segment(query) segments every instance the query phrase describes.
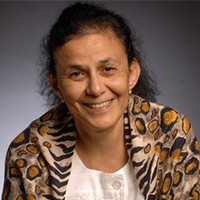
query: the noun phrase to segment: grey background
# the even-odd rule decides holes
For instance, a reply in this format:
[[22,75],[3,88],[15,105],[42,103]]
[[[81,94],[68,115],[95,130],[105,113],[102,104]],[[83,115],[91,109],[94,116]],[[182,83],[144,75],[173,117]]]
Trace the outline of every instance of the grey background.
[[[174,107],[186,115],[191,121],[196,132],[200,134],[200,125],[199,121],[200,115],[200,108],[199,103],[200,95],[199,91],[200,79],[199,58],[200,60],[200,22],[200,2],[134,2],[128,1],[122,2],[106,1],[105,5],[117,11],[127,18],[131,22],[142,37],[144,42],[143,47],[146,57],[146,61],[154,72],[155,77],[162,94],[158,99],[158,102]],[[42,37],[48,30],[50,24],[52,24],[55,18],[68,2],[0,2],[0,170],[0,190],[2,189],[4,170],[4,162],[5,156],[8,146],[12,139],[28,126],[30,122],[41,115],[45,110],[42,99],[37,92],[37,65],[39,54],[39,45]],[[196,136],[200,139],[200,135]]]

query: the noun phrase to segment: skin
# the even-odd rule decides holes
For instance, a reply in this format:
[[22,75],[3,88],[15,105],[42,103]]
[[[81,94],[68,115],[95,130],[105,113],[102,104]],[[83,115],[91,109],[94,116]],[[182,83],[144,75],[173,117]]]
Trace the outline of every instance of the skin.
[[[138,80],[140,73],[140,67],[135,59],[129,67],[125,49],[120,40],[112,33],[102,34],[92,34],[72,39],[56,50],[55,55],[56,70],[57,76],[50,75],[50,83],[56,95],[60,98],[64,100],[68,108],[74,117],[77,130],[77,139],[76,150],[82,160],[88,168],[96,169],[106,172],[113,172],[124,166],[127,161],[127,151],[124,143],[123,128],[123,115],[128,103],[129,90],[135,86]],[[104,164],[106,161],[107,165]]]

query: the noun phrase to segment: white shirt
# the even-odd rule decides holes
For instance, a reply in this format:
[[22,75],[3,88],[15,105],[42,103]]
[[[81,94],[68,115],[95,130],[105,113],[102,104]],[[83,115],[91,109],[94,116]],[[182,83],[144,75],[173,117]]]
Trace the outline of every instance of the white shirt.
[[85,166],[75,151],[72,164],[71,173],[68,185],[65,199],[70,200],[144,200],[139,191],[134,175],[133,170],[131,166],[131,162],[130,161],[122,168],[118,171],[114,173],[105,173],[97,170],[89,169]]

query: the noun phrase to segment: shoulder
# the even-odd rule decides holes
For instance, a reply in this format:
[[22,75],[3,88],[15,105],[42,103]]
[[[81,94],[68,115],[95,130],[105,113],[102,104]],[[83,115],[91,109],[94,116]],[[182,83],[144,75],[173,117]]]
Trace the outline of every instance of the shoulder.
[[[131,96],[129,103],[129,113],[132,129],[132,146],[137,146],[138,152],[134,149],[133,153],[135,158],[134,163],[138,164],[139,163],[154,163],[154,167],[149,169],[155,169],[157,176],[156,182],[159,181],[159,189],[164,198],[168,195],[172,194],[179,199],[181,198],[182,191],[185,191],[185,195],[187,194],[188,199],[198,191],[200,186],[198,183],[199,179],[200,146],[197,140],[192,127],[188,119],[180,112],[170,107],[152,102],[150,102],[137,96]],[[180,188],[177,193],[177,188]]]
[[[51,181],[55,183],[60,183],[64,179],[68,178],[68,171],[70,169],[72,156],[75,143],[75,135],[73,117],[69,113],[65,106],[59,106],[49,111],[34,121],[22,132],[13,140],[9,147],[7,154],[5,166],[5,187],[9,192],[11,196],[9,196],[13,199],[23,193],[24,193],[24,189],[29,193],[37,196],[38,197],[33,199],[40,199],[43,194],[51,191]],[[51,173],[51,180],[50,182],[49,176]],[[63,173],[65,169],[67,172]]]
[[34,121],[12,141],[9,147],[8,152],[8,156],[12,156],[12,159],[16,159],[20,157],[34,157],[38,155],[41,151],[43,152],[47,151],[52,148],[52,146],[56,145],[56,139],[63,137],[63,133],[69,133],[69,138],[70,136],[70,131],[71,133],[71,137],[74,137],[74,127],[73,118],[70,114],[67,109],[64,105],[61,105],[57,107],[50,110]]
[[[158,129],[164,134],[168,134],[168,133],[172,134],[172,130],[177,129],[183,133],[183,134],[187,135],[191,129],[191,125],[189,121],[186,116],[185,116],[180,112],[168,106],[167,106],[153,102],[151,102],[140,97],[135,95],[130,98],[129,103],[129,112],[132,119],[135,123],[137,127],[137,124],[142,124],[149,132],[153,133]],[[173,133],[175,136],[176,132],[176,131]]]
[[[183,150],[190,154],[198,155],[200,147],[191,124],[187,118],[180,112],[170,107],[152,102],[150,102],[137,96],[133,96],[130,100],[129,105],[129,114],[133,131],[132,132],[132,136],[136,133],[139,137],[142,144],[146,142],[151,144],[154,148],[155,153],[160,155],[160,154],[165,156],[168,154],[176,159],[180,154]],[[166,150],[168,151],[163,151],[163,149]]]

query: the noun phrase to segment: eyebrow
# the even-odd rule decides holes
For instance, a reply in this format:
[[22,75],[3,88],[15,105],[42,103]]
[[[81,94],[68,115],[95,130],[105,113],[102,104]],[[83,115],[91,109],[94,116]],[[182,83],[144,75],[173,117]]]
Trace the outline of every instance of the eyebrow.
[[[78,64],[69,64],[68,67],[70,68],[65,69],[64,72],[68,71],[70,69],[71,71],[71,69],[86,70],[84,65]],[[113,62],[118,64],[119,66],[120,63],[112,58],[108,57],[109,58],[106,58],[102,60],[101,60],[97,63],[101,65],[106,64],[110,62]]]
[[70,70],[85,70],[84,66],[77,64],[71,64],[73,65],[68,65],[68,66],[65,70],[64,68],[64,72],[66,72]]
[[102,60],[97,63],[101,64],[105,64],[111,62],[111,61],[119,64],[120,63],[112,58],[108,58],[110,57],[107,58]]

